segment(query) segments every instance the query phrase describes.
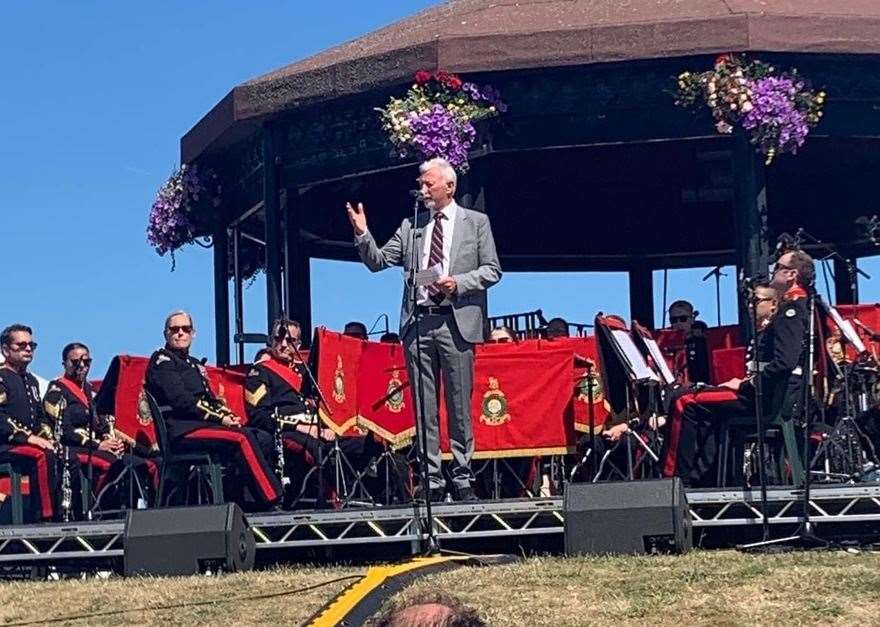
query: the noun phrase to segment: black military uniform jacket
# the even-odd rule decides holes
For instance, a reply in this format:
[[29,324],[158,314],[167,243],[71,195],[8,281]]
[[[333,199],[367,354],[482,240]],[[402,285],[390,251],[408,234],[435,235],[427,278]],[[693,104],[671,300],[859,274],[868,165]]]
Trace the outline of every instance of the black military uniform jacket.
[[765,411],[768,418],[781,411],[783,417],[791,417],[797,410],[803,383],[804,339],[808,323],[808,316],[806,292],[802,288],[796,287],[787,292],[771,322],[758,336],[758,361],[757,368],[760,372]]
[[208,384],[206,372],[201,362],[191,356],[183,357],[165,348],[153,352],[148,365],[145,380],[145,388],[156,400],[159,405],[169,407],[170,411],[164,413],[170,439],[174,439],[202,427],[221,424],[223,416],[221,409],[223,405],[214,395]]
[[[245,398],[249,425],[270,432],[275,430],[275,409],[281,417],[301,416],[307,411],[306,402],[300,392],[301,384],[298,388],[294,383],[302,380],[304,369],[301,364],[297,364],[292,368],[270,357],[266,361],[255,363],[248,373],[245,386]],[[284,373],[285,369],[289,374]]]
[[36,435],[51,440],[53,436],[52,428],[43,414],[38,383],[35,377],[29,373],[22,375],[7,367],[0,367],[0,445],[24,444],[30,435]]
[[[59,379],[51,382],[43,401],[43,407],[46,415],[54,424],[61,417],[62,443],[69,446],[89,446],[90,438],[90,424],[92,417],[93,390],[87,381],[81,387],[78,382],[67,379],[72,386],[78,387],[84,392],[81,396],[72,392]],[[108,433],[107,425],[103,421],[95,420],[91,426],[93,437],[90,445],[97,446],[104,435]],[[84,399],[88,404],[84,404]]]

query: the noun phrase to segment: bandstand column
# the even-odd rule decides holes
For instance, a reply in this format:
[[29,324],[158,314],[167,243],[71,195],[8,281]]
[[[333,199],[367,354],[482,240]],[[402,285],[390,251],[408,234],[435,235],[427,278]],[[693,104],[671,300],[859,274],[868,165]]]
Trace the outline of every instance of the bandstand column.
[[289,317],[299,322],[302,328],[302,337],[304,344],[308,345],[311,338],[312,317],[311,310],[310,256],[307,245],[301,235],[301,214],[302,204],[297,188],[286,188],[283,206],[285,229],[284,289],[286,297],[286,306]]
[[212,238],[213,246],[214,289],[215,329],[216,355],[216,365],[229,365],[230,361],[229,295],[228,269],[229,265],[229,240],[227,228],[222,219],[215,227],[215,231]]
[[263,183],[263,196],[265,215],[265,259],[266,267],[267,333],[273,321],[280,316],[282,307],[281,248],[281,215],[278,178],[278,167],[271,126],[264,123],[262,131]]
[[[767,277],[770,260],[769,248],[768,215],[764,158],[756,152],[744,132],[738,132],[734,137],[733,165],[734,191],[733,205],[738,279],[736,285],[741,286],[740,277]],[[742,339],[747,342],[751,336],[751,324],[749,319],[748,304],[744,297],[743,289],[738,289],[739,316]]]
[[653,271],[649,265],[640,265],[630,268],[628,272],[629,278],[630,317],[649,329],[654,330],[654,314]]

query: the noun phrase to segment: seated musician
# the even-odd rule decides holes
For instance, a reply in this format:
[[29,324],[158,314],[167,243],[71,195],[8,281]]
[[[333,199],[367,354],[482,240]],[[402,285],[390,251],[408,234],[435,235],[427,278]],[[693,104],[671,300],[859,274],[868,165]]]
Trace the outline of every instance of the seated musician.
[[346,323],[343,330],[343,335],[363,340],[368,340],[368,332],[365,324],[358,321],[351,321]]
[[[62,354],[63,375],[50,383],[43,401],[44,412],[54,422],[53,429],[57,429],[60,419],[61,444],[67,446],[69,456],[80,464],[86,474],[90,463],[94,481],[93,490],[97,493],[129,464],[154,490],[158,489],[158,466],[154,458],[159,449],[150,449],[134,441],[134,439],[115,429],[112,416],[96,416],[93,391],[87,379],[92,361],[88,347],[81,343],[73,342],[64,347]],[[123,458],[127,450],[132,453],[131,459]],[[80,482],[76,481],[72,485],[77,490]]]
[[[277,428],[281,429],[284,452],[290,452],[310,466],[323,458],[322,445],[328,445],[337,439],[336,433],[320,423],[309,402],[301,393],[305,367],[299,360],[297,354],[301,339],[301,327],[297,321],[278,319],[273,323],[266,358],[254,364],[247,376],[245,394],[249,424],[274,440]],[[340,437],[338,443],[343,453],[354,466],[363,468],[372,457],[381,453],[381,448],[372,437],[355,436],[351,437]],[[297,470],[284,463],[285,473],[293,478]],[[276,472],[283,466],[276,465]]]
[[[753,416],[755,412],[755,397],[754,378],[760,376],[764,418],[769,419],[779,414],[784,421],[798,414],[797,401],[801,393],[804,332],[808,327],[807,291],[813,283],[815,272],[812,258],[803,251],[797,250],[784,253],[776,263],[769,286],[756,288],[753,298],[759,315],[758,360],[747,379],[733,379],[717,387],[701,386],[680,389],[671,403],[663,466],[663,476],[680,476],[686,484],[695,487],[714,483],[718,434],[728,419],[735,416]],[[783,295],[774,314],[774,293],[768,287]]]
[[5,361],[0,368],[0,463],[11,463],[16,466],[28,477],[32,496],[30,500],[35,519],[52,520],[57,509],[54,500],[56,492],[56,467],[55,444],[51,427],[46,420],[42,407],[37,379],[27,370],[37,345],[32,338],[32,328],[21,324],[14,324],[5,328],[0,335],[0,345]]
[[569,337],[569,327],[567,321],[560,317],[553,317],[547,324],[545,331],[545,337],[548,339],[560,338],[565,337]]
[[516,340],[514,332],[509,327],[502,325],[491,330],[489,342],[494,343],[498,343],[515,342]]
[[677,381],[682,384],[693,383],[706,383],[710,382],[709,365],[709,355],[704,332],[708,328],[704,322],[697,320],[698,313],[689,301],[679,300],[672,303],[668,310],[670,328],[677,332],[679,339],[664,347],[667,353],[672,355],[672,369]]
[[177,311],[167,317],[164,330],[166,345],[153,353],[149,361],[145,381],[145,389],[155,398],[159,405],[169,407],[165,420],[171,445],[177,452],[214,451],[236,465],[247,482],[251,495],[258,505],[268,508],[277,503],[281,496],[281,486],[268,461],[273,455],[273,439],[260,430],[242,426],[241,421],[210,389],[205,368],[200,361],[189,355],[195,332],[192,318],[187,312]]

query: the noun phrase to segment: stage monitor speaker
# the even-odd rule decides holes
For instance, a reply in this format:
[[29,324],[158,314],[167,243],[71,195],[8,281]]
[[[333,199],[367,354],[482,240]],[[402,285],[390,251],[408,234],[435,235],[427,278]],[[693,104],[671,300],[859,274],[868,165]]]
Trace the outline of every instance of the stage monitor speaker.
[[637,554],[667,552],[685,553],[692,548],[692,526],[684,488],[679,478],[668,479],[618,482],[568,484],[564,497],[564,527],[565,549],[567,555],[588,554]]
[[189,507],[176,507],[129,511],[124,533],[124,575],[128,576],[145,574],[154,575],[181,575],[196,574],[205,570],[231,572],[252,570],[256,551],[254,536],[238,505],[230,504]]

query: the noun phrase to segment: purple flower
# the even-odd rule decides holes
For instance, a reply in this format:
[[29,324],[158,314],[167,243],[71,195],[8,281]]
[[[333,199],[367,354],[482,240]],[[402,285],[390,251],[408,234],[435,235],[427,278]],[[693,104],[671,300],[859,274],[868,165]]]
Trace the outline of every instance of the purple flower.
[[501,101],[500,92],[490,85],[484,85],[481,92],[483,100],[494,106],[499,113],[503,113],[507,111],[507,105]]
[[809,126],[805,112],[798,109],[794,98],[803,87],[802,84],[787,77],[766,77],[753,81],[748,81],[747,85],[752,93],[751,100],[752,108],[742,117],[742,126],[752,132],[753,141],[766,153],[772,148],[777,152],[794,152],[804,144],[809,131]]
[[172,253],[182,246],[193,241],[195,228],[189,217],[189,208],[192,203],[198,202],[200,196],[206,189],[195,167],[188,167],[184,165],[168,179],[159,190],[150,210],[148,221],[147,236],[148,241],[160,255]]
[[411,144],[425,158],[442,157],[449,161],[452,166],[458,168],[466,168],[468,152],[476,136],[476,132],[472,124],[468,121],[462,121],[458,119],[440,104],[436,104],[428,111],[422,114],[410,113],[410,128],[413,134]]

